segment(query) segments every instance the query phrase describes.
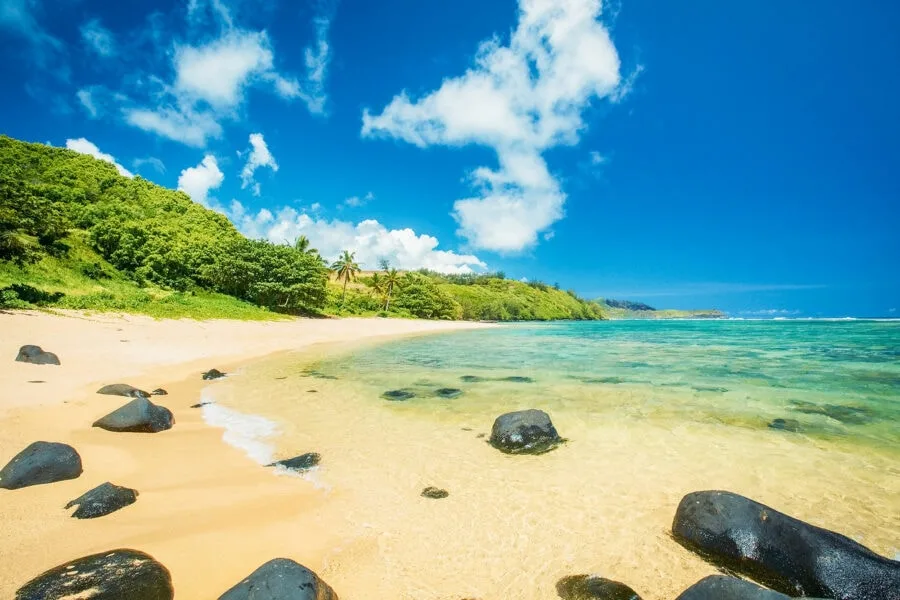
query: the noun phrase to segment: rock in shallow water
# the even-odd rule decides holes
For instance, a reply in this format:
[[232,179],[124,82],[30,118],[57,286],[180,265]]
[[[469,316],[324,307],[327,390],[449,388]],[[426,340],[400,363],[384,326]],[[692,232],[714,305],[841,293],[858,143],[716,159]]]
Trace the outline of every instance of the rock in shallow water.
[[517,383],[533,383],[534,379],[530,377],[522,376],[511,376],[507,377],[503,377],[500,381]]
[[202,380],[214,380],[225,377],[227,375],[217,369],[212,369],[202,374]]
[[289,459],[282,460],[266,465],[272,467],[280,466],[297,472],[308,470],[318,465],[322,457],[317,453],[311,452]]
[[147,392],[134,387],[128,384],[118,383],[104,386],[97,391],[97,394],[122,396],[135,398],[140,397],[149,397],[150,393]]
[[79,477],[82,472],[82,464],[80,456],[75,449],[65,444],[39,441],[31,444],[13,458],[0,472],[0,488],[12,490],[34,485],[45,484]]
[[21,347],[16,357],[15,361],[42,365],[60,365],[60,362],[56,354],[44,351],[41,347],[34,345],[26,345]]
[[467,383],[474,383],[483,382],[487,380],[482,377],[478,376],[470,375],[465,375],[460,377],[460,381]]
[[165,389],[161,388],[156,388],[158,389],[154,389],[151,393],[151,395],[156,396],[161,396],[168,395],[168,393]]
[[540,410],[531,409],[503,414],[494,421],[489,443],[497,449],[510,454],[540,454],[552,450],[563,441],[558,434],[552,423],[548,414]]
[[407,390],[391,390],[383,393],[381,398],[391,401],[403,401],[411,399],[415,397],[415,393]]
[[45,572],[29,582],[17,591],[15,600],[170,600],[175,597],[169,572],[165,567],[143,552],[126,549],[118,549],[74,560]]
[[449,496],[449,492],[445,490],[435,487],[429,486],[422,491],[421,496],[433,499],[441,499],[445,498]]
[[127,404],[99,419],[92,425],[109,431],[120,432],[130,432],[153,433],[170,429],[174,423],[173,415],[169,409],[154,404],[144,397],[138,397]]
[[557,594],[564,600],[641,600],[640,596],[628,586],[619,582],[592,575],[577,575],[566,577],[558,581],[556,585]]
[[678,507],[672,528],[675,540],[685,547],[698,553],[712,563],[753,579],[766,586],[788,595],[833,598],[837,600],[900,600],[900,563],[880,556],[843,535],[807,524],[740,495],[722,491],[703,491],[689,494],[683,498]]
[[65,508],[69,509],[73,506],[78,506],[72,517],[80,519],[89,519],[107,515],[135,502],[139,493],[135,489],[117,486],[108,481],[66,504]]
[[761,587],[751,582],[733,577],[718,575],[714,575],[704,578],[681,593],[675,600],[789,600],[789,596]]
[[769,428],[791,432],[799,432],[801,428],[799,421],[792,419],[775,418],[768,425]]
[[219,597],[219,600],[338,600],[337,594],[311,570],[290,559],[278,558],[263,564],[246,578]]
[[458,397],[463,393],[461,389],[455,388],[440,388],[435,391],[435,394],[439,397],[447,399],[452,399]]

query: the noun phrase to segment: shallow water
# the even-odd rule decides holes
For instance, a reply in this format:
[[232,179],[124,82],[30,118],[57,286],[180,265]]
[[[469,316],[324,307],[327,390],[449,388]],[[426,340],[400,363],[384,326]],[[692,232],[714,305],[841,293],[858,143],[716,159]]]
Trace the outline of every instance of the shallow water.
[[[254,456],[284,458],[310,451],[322,453],[322,464],[310,478],[330,499],[321,518],[346,541],[328,557],[323,575],[344,598],[553,598],[557,579],[576,573],[596,573],[628,583],[646,598],[669,598],[714,569],[673,542],[668,534],[677,504],[683,494],[700,489],[726,489],[744,494],[817,525],[835,529],[892,558],[898,551],[900,532],[900,322],[656,322],[638,321],[523,325],[414,338],[343,352],[293,354],[260,362],[212,391],[219,403],[236,410],[225,420],[232,443],[246,444]],[[567,444],[540,457],[502,455],[483,439],[498,413],[525,408],[546,409]],[[446,488],[451,496],[437,501],[418,496],[424,486]],[[380,397],[386,390],[406,390],[415,396],[399,403]],[[242,436],[240,414],[266,417],[271,427],[250,419]],[[790,431],[768,427],[773,419],[793,420]],[[463,391],[449,400],[437,393],[441,387]]]

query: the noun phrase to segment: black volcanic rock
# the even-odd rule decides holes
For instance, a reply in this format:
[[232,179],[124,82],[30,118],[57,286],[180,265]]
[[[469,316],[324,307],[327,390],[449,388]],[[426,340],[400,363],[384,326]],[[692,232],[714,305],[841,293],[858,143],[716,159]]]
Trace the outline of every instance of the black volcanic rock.
[[80,519],[89,519],[107,515],[135,502],[139,493],[135,489],[117,486],[107,481],[66,504],[65,508],[68,509],[74,506],[79,506],[71,516]]
[[878,555],[843,535],[805,523],[745,497],[725,491],[702,491],[689,494],[680,501],[672,527],[673,537],[678,543],[699,554],[711,563],[750,578],[777,591],[794,596],[811,596],[844,600],[900,600],[900,563]]
[[446,399],[452,399],[458,397],[463,393],[461,389],[455,388],[448,388],[440,388],[435,391],[435,394],[439,397]]
[[40,346],[32,345],[26,345],[21,347],[14,361],[43,365],[60,365],[60,361],[55,353],[44,351]]
[[98,394],[122,396],[135,398],[140,397],[149,397],[150,393],[147,392],[134,387],[128,384],[120,383],[103,386],[96,393]]
[[170,410],[162,406],[155,405],[145,397],[138,397],[127,404],[99,419],[93,423],[93,427],[98,427],[109,431],[122,432],[154,433],[170,429],[174,423],[174,419]]
[[212,369],[202,374],[202,380],[214,380],[225,377],[227,375],[217,369]]
[[500,381],[516,383],[533,383],[534,379],[530,377],[524,376],[509,376],[501,379]]
[[15,600],[173,600],[174,592],[169,571],[161,564],[145,553],[128,549],[118,549],[92,555],[74,560],[47,571],[25,584],[16,593]]
[[308,470],[316,466],[320,463],[321,458],[320,454],[313,452],[306,453],[293,458],[277,461],[266,466],[273,467],[280,466],[290,470],[301,472],[302,471]]
[[405,401],[411,399],[415,397],[415,393],[407,390],[390,390],[382,393],[382,398],[391,401]]
[[66,444],[39,441],[31,444],[18,454],[0,470],[0,488],[12,490],[30,486],[50,483],[77,478],[82,472],[82,464],[80,456],[74,448]]
[[623,583],[592,575],[577,575],[566,577],[558,581],[556,585],[557,594],[564,600],[641,600],[640,596],[632,589]]
[[789,600],[789,596],[761,587],[751,582],[734,577],[719,575],[711,575],[694,584],[679,595],[675,600]]
[[278,558],[265,563],[243,580],[220,596],[218,600],[338,600],[337,594],[311,570],[290,559]]
[[563,442],[552,423],[548,414],[542,411],[533,409],[503,414],[497,418],[493,425],[490,440],[490,444],[503,452],[511,454],[539,454],[550,451]]
[[420,495],[427,498],[436,499],[441,499],[445,498],[449,496],[449,494],[446,490],[430,486],[423,489]]
[[168,395],[168,393],[165,389],[161,388],[156,388],[158,389],[154,389],[151,393],[151,395],[156,396],[161,396]]

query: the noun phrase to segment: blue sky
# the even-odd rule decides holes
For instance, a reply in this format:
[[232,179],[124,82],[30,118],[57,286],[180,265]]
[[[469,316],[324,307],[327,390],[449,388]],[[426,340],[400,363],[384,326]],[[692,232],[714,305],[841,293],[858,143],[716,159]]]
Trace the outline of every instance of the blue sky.
[[14,137],[69,147],[114,161],[122,170],[189,193],[194,199],[228,215],[245,234],[284,242],[304,233],[328,256],[350,247],[368,267],[387,257],[398,267],[457,271],[490,269],[572,288],[584,295],[634,299],[665,307],[719,307],[738,316],[900,316],[900,176],[900,68],[900,7],[880,2],[759,3],[554,0],[363,1],[205,0],[106,2],[90,0],[4,0],[0,13],[4,94],[0,95],[0,131]]

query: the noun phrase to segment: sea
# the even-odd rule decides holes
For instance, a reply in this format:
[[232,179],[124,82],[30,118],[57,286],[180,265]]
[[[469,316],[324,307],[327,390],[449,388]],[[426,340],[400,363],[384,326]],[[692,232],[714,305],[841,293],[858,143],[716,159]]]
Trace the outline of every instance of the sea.
[[[646,598],[670,598],[715,569],[674,542],[670,534],[675,509],[683,494],[708,488],[738,492],[810,523],[838,531],[891,558],[900,558],[900,322],[868,320],[706,320],[636,321],[526,323],[347,346],[323,345],[254,362],[226,381],[204,389],[205,418],[260,465],[314,450],[322,455],[321,466],[298,477],[298,483],[328,497],[322,518],[340,532],[341,543],[323,560],[328,581],[349,598],[553,598],[559,578],[586,572],[625,582]],[[530,408],[545,410],[566,443],[541,456],[505,456],[487,443],[493,421],[501,413]],[[430,485],[449,491],[446,499],[422,498],[421,490]],[[399,401],[384,395],[400,390]]]

